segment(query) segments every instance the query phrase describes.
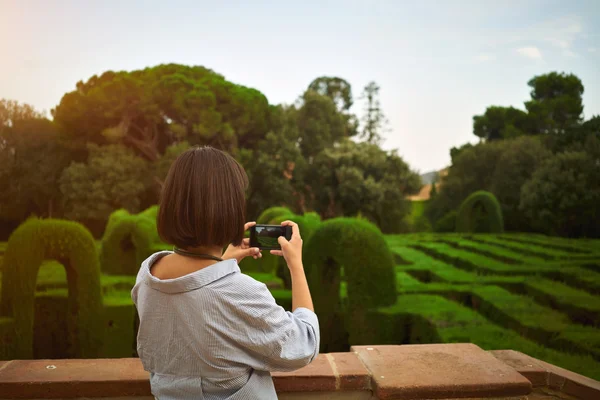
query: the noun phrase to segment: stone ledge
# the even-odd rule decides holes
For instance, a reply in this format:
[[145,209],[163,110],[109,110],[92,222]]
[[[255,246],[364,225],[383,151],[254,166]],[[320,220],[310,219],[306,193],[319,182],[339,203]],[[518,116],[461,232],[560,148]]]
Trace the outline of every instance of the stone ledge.
[[[511,350],[487,352],[472,344],[438,344],[431,345],[373,346],[354,346],[352,352],[321,354],[311,365],[290,373],[272,373],[276,389],[282,399],[420,399],[475,398],[514,398],[529,394],[532,387],[549,388],[580,399],[600,399],[600,383],[569,371]],[[151,399],[148,377],[139,359],[124,359],[56,360],[28,360],[0,361],[0,399],[71,399],[76,398]]]
[[371,373],[376,395],[380,399],[429,399],[506,397],[526,395],[532,391],[532,383],[512,368],[496,359],[492,355],[473,344],[430,344],[432,345],[372,346],[354,346],[350,349],[357,353]]
[[512,350],[498,350],[489,352],[495,357],[513,368],[531,381],[534,386],[545,386],[577,398],[587,400],[595,400],[600,399],[600,382],[584,376],[534,358],[520,352]]

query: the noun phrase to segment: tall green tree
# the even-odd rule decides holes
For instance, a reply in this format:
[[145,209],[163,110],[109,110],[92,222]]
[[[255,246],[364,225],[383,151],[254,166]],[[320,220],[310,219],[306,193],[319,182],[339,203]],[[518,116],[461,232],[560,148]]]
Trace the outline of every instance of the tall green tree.
[[323,76],[312,81],[308,88],[308,89],[316,92],[323,96],[331,98],[340,112],[348,112],[353,104],[353,101],[351,85],[344,79],[337,77],[329,77]]
[[296,119],[298,130],[298,138],[299,146],[304,157],[309,161],[326,148],[333,146],[334,144],[351,135],[351,128],[348,124],[348,120],[345,115],[339,112],[333,100],[327,96],[322,95],[315,91],[307,90],[302,96]]
[[303,184],[303,172],[306,166],[305,160],[298,145],[299,135],[297,120],[298,111],[293,107],[276,106],[272,112],[273,130],[267,134],[265,138],[258,143],[255,149],[240,149],[239,158],[249,177],[250,185],[248,192],[247,211],[249,218],[255,218],[264,210],[273,206],[287,205],[300,213],[304,213],[305,207]]
[[[600,214],[600,158],[596,158],[585,152],[577,152],[567,151],[550,158],[539,168],[535,171],[530,180],[523,186],[520,209],[530,217],[535,228],[547,233],[573,237],[585,236],[594,237],[600,237],[600,227],[597,222]],[[600,147],[600,142],[595,145]]]
[[553,72],[534,77],[527,83],[531,88],[531,100],[524,104],[533,123],[534,133],[541,134],[564,134],[567,130],[580,124],[583,110],[582,95],[584,91],[584,87],[581,81],[576,75]]
[[412,171],[397,153],[384,151],[375,144],[361,143],[345,140],[337,146],[326,149],[316,157],[313,166],[307,171],[306,182],[309,188],[312,207],[324,218],[362,215],[374,222],[385,232],[398,232],[403,229],[404,219],[411,210],[406,195],[417,193],[421,186],[420,176]]
[[123,208],[132,213],[139,212],[142,201],[142,197],[149,184],[150,164],[132,150],[122,145],[117,144],[102,146],[89,144],[89,157],[86,163],[74,162],[64,170],[60,178],[60,188],[63,198],[65,214],[68,218],[84,222],[91,221],[106,221],[112,211]]
[[473,133],[480,138],[489,141],[516,137],[526,134],[531,133],[530,121],[527,113],[521,110],[511,107],[489,106],[483,115],[477,115],[473,117]]
[[231,83],[222,76],[204,67],[191,67],[175,64],[168,64],[129,72],[117,72],[109,71],[99,76],[94,76],[86,82],[78,82],[76,90],[64,95],[60,103],[53,111],[54,119],[81,149],[85,150],[88,142],[102,145],[114,143],[125,145],[147,160],[153,162],[159,159],[166,148],[172,143],[186,140],[191,144],[207,144],[232,152],[241,147],[250,147],[267,133],[269,124],[269,107],[265,96],[256,90]]
[[388,121],[383,112],[380,101],[379,96],[380,87],[376,83],[372,81],[365,86],[361,97],[365,102],[364,111],[362,119],[362,128],[361,137],[365,139],[368,143],[372,143],[377,144],[381,143],[383,134],[386,130]]
[[20,222],[28,216],[34,214],[39,216],[50,217],[59,215],[60,193],[58,189],[58,179],[63,169],[68,163],[69,155],[54,124],[29,105],[0,99],[0,219]]

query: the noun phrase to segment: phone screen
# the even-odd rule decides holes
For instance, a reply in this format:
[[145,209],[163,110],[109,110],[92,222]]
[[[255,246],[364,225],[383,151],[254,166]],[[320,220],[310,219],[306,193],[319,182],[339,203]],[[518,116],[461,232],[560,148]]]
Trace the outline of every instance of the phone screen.
[[275,249],[279,250],[280,248],[278,241],[279,236],[283,236],[286,237],[286,232],[289,230],[285,227],[277,225],[256,225],[251,228],[250,235],[250,247],[258,247],[261,249]]

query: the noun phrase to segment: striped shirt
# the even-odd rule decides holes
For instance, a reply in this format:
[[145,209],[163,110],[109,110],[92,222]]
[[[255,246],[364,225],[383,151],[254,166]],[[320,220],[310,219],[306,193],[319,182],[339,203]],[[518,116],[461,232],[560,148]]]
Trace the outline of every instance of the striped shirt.
[[236,260],[225,260],[176,279],[159,280],[149,272],[154,261],[172,252],[164,251],[152,255],[142,263],[131,296],[137,308],[140,320],[137,342],[138,353],[145,370],[149,372],[152,394],[160,400],[277,399],[270,371],[291,371],[309,364],[318,353],[320,337],[318,320],[315,313],[305,308],[297,308],[293,313],[287,312],[277,304],[265,284],[241,273]]

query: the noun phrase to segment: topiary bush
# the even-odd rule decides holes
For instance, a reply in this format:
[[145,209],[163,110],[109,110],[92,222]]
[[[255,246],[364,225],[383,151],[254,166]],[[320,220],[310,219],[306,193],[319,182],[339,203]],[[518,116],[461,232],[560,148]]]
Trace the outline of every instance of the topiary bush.
[[434,229],[435,232],[456,232],[456,226],[457,212],[453,210],[446,214],[441,218],[435,222]]
[[156,226],[156,218],[159,206],[153,206],[136,215],[130,213],[123,209],[114,211],[109,218],[101,244],[100,259],[103,273],[118,275],[136,275],[142,261],[156,251],[170,247],[160,241]]
[[38,271],[43,260],[55,260],[61,263],[66,269],[69,293],[66,319],[67,323],[69,354],[74,357],[93,358],[97,356],[104,334],[100,319],[103,308],[100,278],[100,270],[96,245],[91,233],[81,224],[69,221],[49,219],[43,220],[31,218],[21,225],[10,236],[3,262],[2,297],[0,304],[0,317],[14,318],[14,341],[13,357],[19,359],[31,359],[33,355],[34,301]]
[[[315,306],[322,325],[322,351],[326,352],[347,350],[347,345],[354,342],[360,335],[360,331],[365,324],[365,318],[367,310],[382,306],[394,304],[396,300],[396,285],[394,267],[394,258],[380,230],[374,225],[366,221],[354,218],[335,218],[324,222],[317,228],[305,245],[304,264]],[[343,282],[345,287],[346,297],[340,295]]]
[[282,207],[276,206],[278,207],[272,207],[264,210],[256,220],[257,224],[270,224],[273,219],[287,215],[292,216],[294,215],[293,212],[286,207]]
[[467,197],[460,206],[456,219],[456,231],[468,233],[502,233],[504,229],[503,217],[500,204],[496,198],[492,193],[485,191],[476,191]]

